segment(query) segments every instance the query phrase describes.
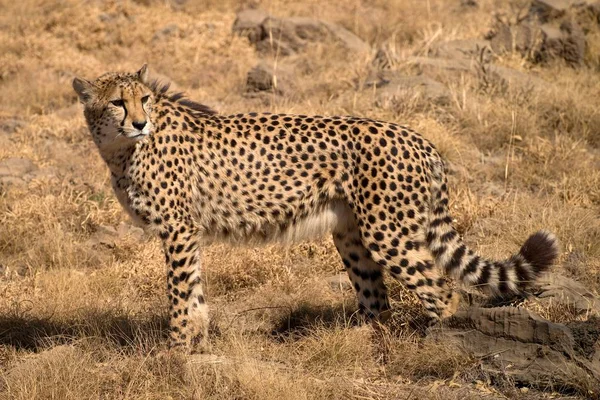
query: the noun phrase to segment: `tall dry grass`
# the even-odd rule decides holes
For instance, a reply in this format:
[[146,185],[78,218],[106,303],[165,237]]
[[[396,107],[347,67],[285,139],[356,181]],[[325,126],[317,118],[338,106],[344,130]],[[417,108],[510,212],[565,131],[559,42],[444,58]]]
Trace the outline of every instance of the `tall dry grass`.
[[[230,33],[236,10],[255,4],[276,15],[316,17],[339,23],[377,48],[384,45],[397,56],[424,55],[433,46],[450,39],[482,37],[494,11],[509,9],[507,2],[480,0],[477,8],[461,8],[460,1],[334,1],[157,1],[0,0],[0,136],[0,160],[21,156],[55,172],[23,186],[0,190],[0,399],[157,398],[214,399],[403,398],[448,399],[505,398],[487,383],[478,361],[449,346],[426,344],[411,324],[422,311],[417,301],[400,286],[391,282],[395,315],[382,332],[354,324],[354,293],[333,291],[323,279],[340,271],[341,265],[329,238],[286,248],[234,249],[218,244],[205,250],[206,279],[212,314],[210,357],[190,358],[166,352],[166,309],[164,269],[159,243],[151,238],[124,237],[111,245],[90,242],[101,226],[116,226],[126,218],[110,189],[107,172],[89,137],[70,82],[74,76],[94,77],[109,70],[133,70],[147,61],[154,72],[170,79],[193,98],[225,112],[262,111],[358,115],[408,124],[433,141],[450,164],[453,215],[468,244],[487,256],[501,258],[516,250],[530,232],[544,227],[557,233],[563,246],[556,270],[579,279],[597,293],[600,289],[600,163],[599,159],[600,105],[597,86],[599,29],[591,26],[586,67],[575,70],[559,64],[539,67],[516,55],[503,55],[497,63],[535,74],[549,83],[545,96],[483,85],[477,77],[438,76],[452,91],[452,103],[438,107],[410,94],[390,104],[379,104],[371,91],[355,89],[371,68],[370,57],[355,57],[332,45],[317,44],[285,61],[294,68],[295,91],[288,96],[253,98],[244,96],[246,73],[260,59],[248,42]],[[564,321],[566,310],[543,310],[546,317]],[[520,391],[504,388],[505,396],[518,398]],[[394,67],[410,72],[410,68],[401,64]]]

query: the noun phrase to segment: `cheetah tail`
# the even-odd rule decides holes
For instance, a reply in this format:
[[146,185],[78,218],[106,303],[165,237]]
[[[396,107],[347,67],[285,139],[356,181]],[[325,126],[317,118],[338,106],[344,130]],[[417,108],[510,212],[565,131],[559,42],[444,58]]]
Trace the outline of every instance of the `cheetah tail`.
[[432,182],[432,197],[427,235],[428,247],[435,257],[437,263],[448,275],[470,286],[474,286],[491,295],[514,294],[522,293],[524,289],[534,284],[541,274],[549,269],[557,258],[559,250],[558,241],[554,234],[546,231],[539,231],[530,236],[525,242],[518,253],[503,261],[493,261],[487,260],[477,255],[467,247],[452,226],[452,220],[449,214],[446,181],[444,174],[438,174],[436,178],[435,173]]

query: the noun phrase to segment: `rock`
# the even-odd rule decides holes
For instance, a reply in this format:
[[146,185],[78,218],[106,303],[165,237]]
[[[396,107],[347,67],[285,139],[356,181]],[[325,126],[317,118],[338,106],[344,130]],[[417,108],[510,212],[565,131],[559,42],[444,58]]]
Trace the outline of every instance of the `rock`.
[[526,73],[506,67],[489,64],[485,64],[485,71],[482,70],[480,65],[473,60],[463,59],[450,59],[423,57],[409,57],[406,62],[415,67],[417,73],[435,78],[440,72],[455,73],[467,73],[473,75],[478,75],[485,74],[485,79],[492,82],[502,85],[511,90],[519,90],[524,89],[529,91],[540,92],[544,91],[549,83],[531,74]]
[[232,360],[226,357],[212,354],[194,354],[187,357],[187,362],[190,364],[232,364],[233,362]]
[[117,235],[119,239],[130,238],[138,241],[142,240],[144,234],[144,230],[142,228],[131,225],[124,222],[121,222],[116,230]]
[[87,242],[87,244],[91,246],[104,245],[110,248],[114,248],[116,244],[115,240],[118,236],[117,230],[111,226],[101,225],[96,228],[96,233],[95,231]]
[[24,121],[14,118],[11,118],[0,121],[0,132],[8,133],[11,134],[22,128],[26,126],[26,124]]
[[88,245],[94,247],[94,246],[103,245],[109,248],[115,248],[118,242],[128,239],[132,239],[136,241],[142,241],[144,234],[144,230],[141,228],[121,222],[117,228],[106,225],[101,225],[97,226],[95,231],[87,242]]
[[13,186],[24,186],[28,183],[34,180],[44,180],[56,177],[57,172],[54,167],[46,167],[41,169],[30,160],[28,159],[15,157],[0,161],[0,186],[4,187]]
[[399,99],[406,98],[406,94],[421,96],[425,100],[439,104],[447,104],[450,100],[450,93],[447,87],[440,83],[426,76],[406,76],[394,71],[380,71],[375,74],[366,80],[365,86],[376,88],[376,97],[379,102],[385,103]]
[[534,0],[530,6],[529,15],[537,18],[542,22],[546,22],[550,20],[558,18],[564,15],[571,6],[572,1],[568,0]]
[[576,22],[568,21],[563,21],[558,29],[550,24],[539,25],[535,20],[514,25],[501,24],[494,29],[490,41],[491,49],[498,54],[515,51],[535,62],[545,62],[555,59],[562,59],[574,67],[583,64],[586,46],[586,40],[582,29]]
[[544,91],[548,84],[546,81],[531,74],[525,73],[511,68],[494,65],[489,65],[487,69],[489,76],[500,84],[511,90],[515,89],[520,90],[524,90],[538,93]]
[[38,169],[38,168],[31,160],[23,158],[9,158],[4,160],[0,161],[0,186],[8,187],[9,186],[24,186],[28,181],[32,179],[32,173]]
[[562,58],[568,63],[574,66],[582,65],[585,57],[586,41],[585,36],[581,28],[575,22],[565,21],[560,26],[560,30],[547,25],[541,27],[543,35],[542,55],[547,59]]
[[586,12],[594,18],[599,25],[600,23],[600,1],[598,1],[591,3],[587,4],[586,8]]
[[285,68],[279,68],[275,70],[264,62],[261,62],[250,70],[247,75],[246,84],[246,91],[249,93],[264,92],[266,91],[277,94],[283,94],[287,91],[285,86],[289,84],[289,75],[285,70]]
[[55,178],[58,172],[57,172],[56,168],[52,167],[47,167],[38,169],[24,175],[24,180],[28,182],[34,180],[42,180]]
[[544,36],[547,40],[556,41],[560,40],[562,37],[562,33],[560,29],[548,24],[546,24],[541,26],[541,29]]
[[442,341],[446,343],[454,343],[482,362],[485,370],[493,374],[508,376],[511,380],[543,389],[574,391],[588,395],[600,393],[600,326],[596,320],[578,323],[571,326],[549,322],[526,310],[513,307],[487,308],[472,307],[466,310],[462,310],[444,322],[444,326],[431,329],[430,340]]
[[20,177],[38,168],[31,160],[23,158],[18,158],[10,158],[0,161],[0,177],[9,176],[13,176]]
[[517,52],[524,56],[532,55],[536,55],[540,53],[542,45],[542,33],[539,28],[535,23],[523,23],[516,25],[501,24],[496,27],[490,42],[490,45],[493,52],[497,54],[501,54],[509,52]]
[[395,67],[402,62],[402,57],[397,51],[394,45],[386,42],[378,49],[373,59],[372,63],[376,68],[381,69],[396,69]]
[[488,40],[478,39],[463,39],[461,40],[454,40],[440,43],[433,47],[429,52],[429,56],[436,57],[453,59],[458,58],[479,58],[483,50],[485,59],[489,58],[490,48],[490,43]]
[[152,42],[153,41],[163,40],[170,37],[177,36],[179,32],[179,28],[177,24],[172,23],[155,32],[155,33],[152,38]]
[[425,73],[438,72],[441,70],[459,72],[468,72],[472,70],[472,64],[469,60],[463,59],[447,59],[416,56],[414,57],[409,57],[406,61],[408,64],[416,67],[420,73]]
[[535,294],[541,304],[554,302],[565,305],[574,310],[580,315],[590,316],[589,315],[600,317],[600,298],[587,289],[580,283],[566,277],[554,274],[550,274],[541,281],[540,293]]
[[237,16],[232,29],[234,33],[248,38],[251,43],[255,45],[258,51],[265,53],[272,52],[282,56],[290,55],[302,50],[308,43],[336,42],[353,52],[369,52],[371,47],[355,35],[341,26],[331,23],[304,17],[279,18],[271,16],[260,10],[253,9],[241,11]]
[[102,22],[106,23],[107,22],[111,22],[114,18],[114,16],[110,14],[106,13],[102,13],[98,15],[98,19]]
[[0,188],[5,188],[11,186],[25,186],[27,182],[23,179],[19,177],[11,176],[7,176],[3,177],[0,177]]
[[486,196],[498,198],[503,198],[501,197],[507,194],[507,190],[504,186],[494,181],[491,180],[483,182],[479,189],[482,194]]
[[460,2],[460,6],[463,8],[475,8],[479,7],[479,5],[477,1],[475,0],[461,0]]
[[328,22],[323,22],[330,32],[338,42],[342,44],[345,48],[353,52],[360,53],[368,53],[371,51],[371,47],[368,44],[348,30],[336,24]]
[[246,9],[239,12],[237,15],[232,28],[233,33],[238,34],[236,35],[247,37],[251,43],[255,44],[262,40],[264,35],[262,23],[270,16],[263,11],[258,9]]
[[352,289],[352,284],[349,278],[347,273],[344,272],[327,278],[326,277],[325,281],[329,286],[333,290],[342,292],[347,291]]
[[[189,0],[173,0],[169,2],[169,7],[172,7],[177,10],[182,10],[187,4]],[[150,2],[152,5],[151,1]]]

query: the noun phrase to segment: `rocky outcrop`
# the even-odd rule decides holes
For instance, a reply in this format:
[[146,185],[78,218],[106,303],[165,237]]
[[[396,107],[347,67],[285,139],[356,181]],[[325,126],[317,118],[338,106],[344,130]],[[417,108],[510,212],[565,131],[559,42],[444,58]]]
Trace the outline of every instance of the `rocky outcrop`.
[[493,83],[509,89],[524,89],[528,91],[539,92],[543,91],[549,85],[545,81],[531,74],[526,73],[510,68],[487,63],[479,63],[474,60],[470,60],[465,58],[449,58],[411,57],[406,60],[407,64],[413,66],[417,73],[432,77],[434,78],[441,73],[464,73],[472,75],[478,75],[483,78],[489,83]]
[[482,361],[485,371],[534,387],[559,391],[573,391],[596,398],[600,392],[600,320],[595,319],[566,325],[547,321],[525,309],[513,307],[487,308],[474,307],[459,312],[447,321],[442,328],[437,328],[431,331],[430,340],[435,340],[453,343]]
[[0,188],[6,188],[10,186],[24,186],[31,181],[35,179],[47,178],[51,178],[55,176],[55,172],[53,168],[40,168],[29,159],[14,157],[6,159],[0,161]]
[[110,248],[114,248],[118,242],[125,240],[127,238],[137,241],[143,240],[144,232],[142,228],[130,225],[122,221],[116,228],[108,225],[100,225],[96,227],[95,231],[87,242],[88,245],[92,247],[97,247],[102,246]]
[[582,22],[581,20],[590,17],[600,23],[600,1],[596,0],[533,0],[529,10],[529,17],[534,18],[544,23],[563,18],[564,17],[570,17]]
[[558,29],[550,26],[541,26],[544,40],[542,50],[542,55],[548,59],[555,59],[553,58],[563,59],[568,63],[575,66],[583,64],[586,47],[586,39],[582,29],[577,23],[569,21],[564,21]]
[[512,26],[504,24],[499,24],[490,36],[490,44],[493,51],[498,54],[515,51],[535,62],[545,62],[556,59],[562,59],[574,67],[582,64],[585,56],[586,42],[585,36],[581,28],[575,21],[564,21],[557,27],[551,24],[545,24],[539,25],[536,21],[531,21]]
[[480,57],[482,50],[487,57],[489,57],[489,50],[490,44],[489,40],[472,38],[473,39],[461,39],[442,42],[435,45],[430,49],[428,55],[431,57],[451,59],[469,58],[468,59]]
[[538,18],[541,22],[545,22],[564,16],[574,2],[571,0],[533,0],[530,7],[529,14]]
[[342,292],[344,291],[348,291],[352,289],[352,284],[346,272],[342,272],[342,273],[329,277],[325,279],[326,284],[334,291],[338,291]]
[[579,282],[560,275],[551,274],[541,281],[539,289],[530,300],[549,310],[554,308],[568,310],[568,323],[556,323],[545,319],[524,308],[512,307],[498,307],[486,308],[476,305],[460,311],[442,325],[431,330],[428,340],[452,342],[474,357],[481,359],[485,372],[519,383],[545,390],[549,389],[560,392],[577,392],[592,399],[600,398],[600,299]]
[[546,306],[554,304],[559,304],[569,309],[573,313],[587,318],[588,317],[600,318],[600,299],[589,290],[581,283],[563,276],[551,274],[542,281],[539,291],[536,295],[537,301]]
[[248,72],[246,80],[246,93],[250,95],[261,93],[271,93],[279,95],[282,95],[289,92],[291,87],[291,76],[286,67],[279,65],[277,69],[275,69],[262,60],[253,68]]
[[377,102],[384,103],[392,102],[397,99],[405,99],[407,94],[411,96],[418,96],[430,102],[438,104],[447,104],[450,100],[450,93],[447,87],[435,80],[426,76],[408,76],[398,72],[386,70],[371,74],[367,79],[363,86],[371,90],[375,88]]
[[596,1],[588,4],[584,7],[583,12],[590,16],[595,20],[597,24],[600,24],[600,1]]
[[493,28],[486,37],[490,40],[492,49],[498,54],[515,51],[535,62],[542,63],[554,60],[563,60],[573,67],[583,65],[587,43],[583,27],[589,24],[590,20],[600,17],[595,11],[600,10],[599,2],[587,0],[533,0],[527,14],[513,22],[498,16]]
[[290,55],[301,51],[307,44],[314,43],[330,42],[337,43],[350,51],[358,53],[367,53],[371,50],[369,45],[348,30],[338,25],[329,22],[317,20],[305,17],[278,18],[270,15],[261,10],[253,9],[248,9],[239,12],[233,26],[233,32],[241,36],[245,36],[256,48],[260,53],[271,53],[283,56]]
[[[480,360],[485,373],[544,390],[549,389],[558,392],[577,392],[591,399],[599,398],[600,392],[600,299],[580,283],[560,275],[549,275],[543,281],[533,300],[543,306],[560,305],[569,309],[572,314],[582,319],[562,324],[549,321],[524,308],[514,307],[497,307],[487,308],[476,305],[461,310],[442,324],[429,330],[426,340],[453,344]],[[353,290],[347,274],[342,273],[326,279],[327,284],[335,291]],[[481,296],[481,305],[490,300]]]

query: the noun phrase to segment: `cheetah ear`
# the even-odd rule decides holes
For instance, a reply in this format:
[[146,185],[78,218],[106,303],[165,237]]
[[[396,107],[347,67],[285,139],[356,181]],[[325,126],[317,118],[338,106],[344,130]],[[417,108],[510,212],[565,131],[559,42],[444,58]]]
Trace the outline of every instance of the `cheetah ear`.
[[148,80],[148,69],[147,64],[145,64],[137,71],[136,75],[139,81],[140,81],[145,84],[147,84]]
[[95,97],[96,93],[96,86],[91,82],[87,80],[75,77],[73,81],[73,87],[75,91],[78,95],[80,100],[83,104],[87,104]]

